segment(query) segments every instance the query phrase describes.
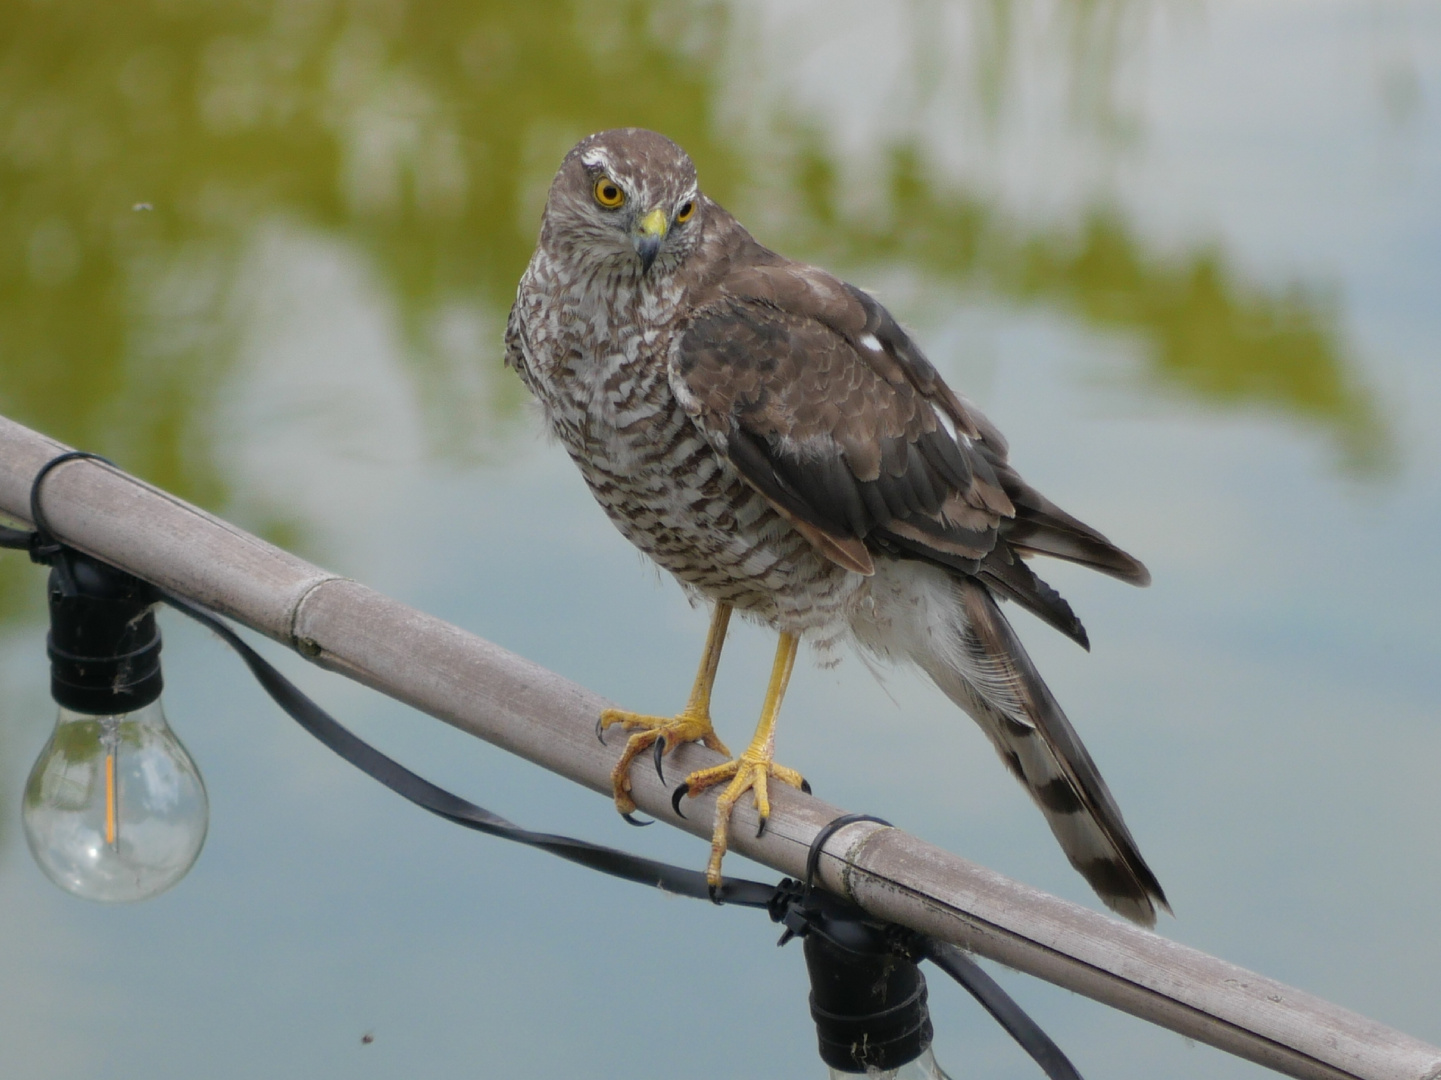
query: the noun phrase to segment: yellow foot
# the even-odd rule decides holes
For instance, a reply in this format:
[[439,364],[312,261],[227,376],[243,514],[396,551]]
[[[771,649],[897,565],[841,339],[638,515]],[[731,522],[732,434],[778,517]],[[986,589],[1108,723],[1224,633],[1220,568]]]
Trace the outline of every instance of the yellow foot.
[[753,790],[759,820],[758,837],[763,833],[770,814],[770,806],[767,787],[771,777],[808,793],[811,789],[799,772],[772,762],[769,750],[757,750],[754,745],[738,758],[724,764],[692,773],[674,794],[671,802],[679,814],[679,799],[685,795],[694,796],[709,788],[730,780],[717,801],[710,857],[706,872],[708,884],[715,890],[721,883],[721,864],[727,849],[730,817],[735,803],[748,790]]
[[616,709],[603,710],[597,725],[597,736],[603,738],[605,728],[618,724],[625,730],[637,730],[630,737],[623,753],[612,772],[613,794],[618,811],[634,824],[645,824],[631,818],[637,806],[630,795],[631,787],[629,771],[634,759],[649,748],[654,747],[655,767],[663,783],[662,757],[676,746],[686,742],[699,741],[716,752],[729,755],[729,751],[716,735],[708,712],[688,709],[673,717],[652,716]]

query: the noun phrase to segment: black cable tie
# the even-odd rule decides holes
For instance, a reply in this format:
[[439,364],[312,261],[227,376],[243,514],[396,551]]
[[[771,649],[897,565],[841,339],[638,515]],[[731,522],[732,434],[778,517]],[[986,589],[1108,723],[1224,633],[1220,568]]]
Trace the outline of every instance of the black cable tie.
[[[73,460],[96,460],[114,467],[114,463],[100,455],[88,451],[72,450],[60,454],[48,460],[37,472],[31,484],[29,501],[34,532],[29,541],[32,561],[48,564],[65,548],[54,535],[44,515],[40,496],[43,481],[57,466]],[[62,576],[68,578],[68,573],[62,570]]]
[[893,827],[890,822],[873,815],[861,813],[848,813],[832,820],[817,833],[810,846],[807,855],[804,884],[805,892],[803,900],[809,897],[813,887],[824,845],[839,830],[850,824],[867,821],[877,823],[888,828]]
[[0,546],[28,549],[32,563],[53,566],[62,595],[73,598],[78,593],[70,560],[61,556],[69,549],[55,537],[44,515],[40,497],[42,484],[51,471],[63,463],[74,460],[96,460],[114,466],[109,459],[87,451],[72,450],[60,454],[48,460],[37,472],[31,483],[29,499],[33,531],[28,533],[6,528]]
[[776,897],[769,909],[772,920],[785,928],[777,943],[778,948],[797,937],[816,932],[831,938],[831,924],[868,922],[878,930],[883,926],[850,901],[830,892],[815,893],[814,881],[822,849],[831,836],[847,825],[861,821],[872,821],[890,827],[890,823],[869,814],[851,813],[836,817],[819,830],[808,849],[804,879],[799,882],[786,879],[777,888]]

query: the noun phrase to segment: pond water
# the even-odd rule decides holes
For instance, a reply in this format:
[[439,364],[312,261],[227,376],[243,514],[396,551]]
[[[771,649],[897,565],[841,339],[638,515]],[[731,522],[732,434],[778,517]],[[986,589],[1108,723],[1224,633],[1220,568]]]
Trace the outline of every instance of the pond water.
[[[659,128],[690,149],[706,187],[769,244],[874,289],[914,331],[940,369],[1002,427],[1024,476],[1147,562],[1156,584],[1144,592],[1059,564],[1046,573],[1087,621],[1090,655],[1020,614],[1014,620],[1101,767],[1176,909],[1160,932],[1441,1043],[1441,661],[1441,429],[1441,9],[1420,3],[1021,2],[429,3],[274,0],[106,5],[19,0],[0,8],[0,412],[124,466],[297,552],[494,640],[636,709],[671,710],[685,697],[706,622],[612,530],[500,361],[500,331],[552,171],[575,138],[620,123]],[[403,803],[327,753],[278,713],[218,641],[165,615],[166,709],[209,785],[212,829],[197,866],[174,890],[139,906],[96,906],[57,891],[31,862],[19,825],[20,790],[53,722],[44,657],[43,576],[13,553],[0,566],[0,1067],[22,1077],[819,1076],[801,958],[761,916],[661,897],[456,829]],[[880,683],[850,660],[798,669],[780,726],[779,754],[837,805],[878,814],[950,850],[1083,904],[1096,903],[973,724],[907,671]],[[605,800],[267,647],[323,703],[411,767],[512,818],[700,867],[706,848],[689,837],[626,829]],[[997,975],[1090,1077],[1252,1077],[1264,1071],[1047,985],[1002,971]],[[1037,1071],[961,992],[931,978],[937,1057],[957,1077],[1030,1077]],[[726,652],[716,716],[732,745],[751,729],[774,640],[746,626]]]

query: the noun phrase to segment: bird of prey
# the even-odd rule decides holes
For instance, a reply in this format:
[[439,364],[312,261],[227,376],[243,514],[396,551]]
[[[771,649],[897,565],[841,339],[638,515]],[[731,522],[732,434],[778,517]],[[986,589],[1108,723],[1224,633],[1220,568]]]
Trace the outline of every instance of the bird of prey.
[[947,386],[916,343],[874,297],[818,268],[789,260],[759,244],[734,217],[699,189],[695,166],[682,149],[661,134],[631,127],[591,135],[568,152],[550,188],[536,250],[522,278],[506,329],[506,358],[542,405],[548,426],[573,458],[600,504],[624,536],[714,609],[703,657],[689,700],[673,718],[607,709],[598,722],[634,731],[611,778],[618,810],[634,812],[628,772],[637,755],[697,740],[730,757],[712,727],[708,704],[732,610],[776,629],[780,640],[759,724],[747,750],[726,764],[691,774],[680,789],[691,794],[721,784],[707,875],[716,887],[734,802],[751,789],[762,823],[769,813],[768,780],[804,787],[800,774],[773,761],[776,720],[801,637],[849,638],[870,654],[914,663],[978,723],[1040,808],[1070,861],[1112,910],[1148,926],[1167,902],[1095,764],[999,608],[1008,599],[1086,647],[1086,632],[1066,601],[1031,570],[1026,558],[1042,554],[1078,563],[1140,586],[1150,581],[1145,566],[1037,492],[1010,466],[1005,439],[975,407]]

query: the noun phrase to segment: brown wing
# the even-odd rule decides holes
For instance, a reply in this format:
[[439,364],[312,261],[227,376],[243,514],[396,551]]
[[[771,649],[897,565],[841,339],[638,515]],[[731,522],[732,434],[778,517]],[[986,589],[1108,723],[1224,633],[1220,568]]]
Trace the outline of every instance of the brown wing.
[[1015,510],[1012,519],[1000,527],[1004,543],[996,548],[997,555],[1005,555],[1004,566],[1019,565],[1020,571],[1004,570],[997,559],[987,560],[1001,579],[997,584],[1032,582],[1049,589],[1009,556],[1011,551],[1027,554],[1043,554],[1076,562],[1137,585],[1148,585],[1150,574],[1140,562],[1119,549],[1098,532],[1062,510],[1023,480],[1007,461],[1008,448],[1003,435],[977,410],[955,394],[887,310],[874,297],[850,285],[840,285],[866,319],[858,335],[852,313],[840,329],[856,340],[868,334],[883,344],[885,361],[893,360],[904,376],[940,410],[952,418],[959,433],[971,436],[978,452],[990,462],[999,484]]
[[870,572],[872,551],[931,561],[982,579],[1000,594],[1015,600],[1084,645],[1085,631],[1065,601],[1016,556],[1036,551],[1086,563],[1133,581],[1144,576],[1144,567],[1029,488],[1007,463],[1005,442],[987,420],[950,390],[904,331],[874,298],[815,269],[777,262],[738,271],[690,317],[679,340],[671,371],[672,386],[701,429],[737,470],[828,557],[849,569]]

